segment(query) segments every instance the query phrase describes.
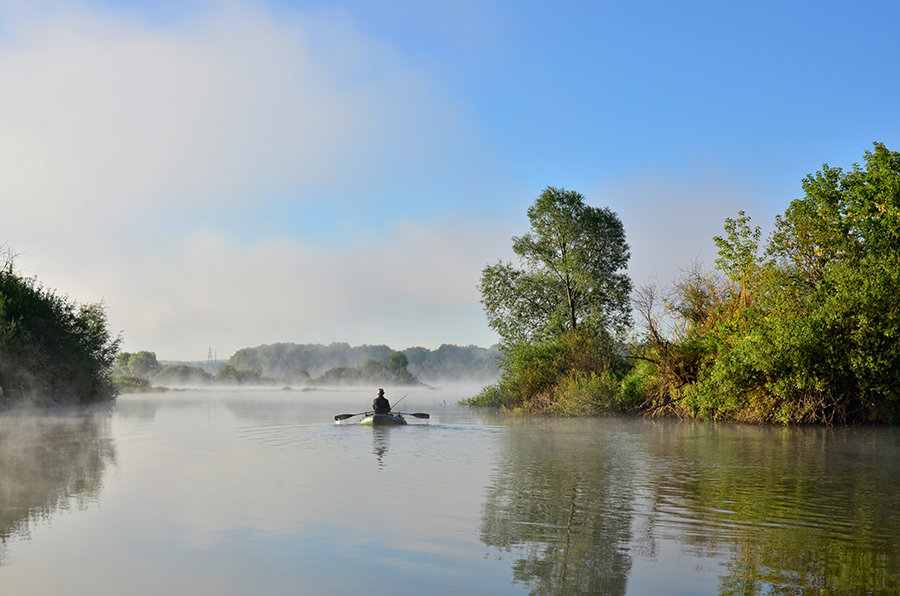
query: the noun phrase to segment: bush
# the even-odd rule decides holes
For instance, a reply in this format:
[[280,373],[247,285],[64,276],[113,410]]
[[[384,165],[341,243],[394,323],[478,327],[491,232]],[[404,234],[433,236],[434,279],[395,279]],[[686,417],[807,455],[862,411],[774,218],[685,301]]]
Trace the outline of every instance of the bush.
[[0,270],[0,385],[4,390],[5,403],[28,401],[39,404],[86,403],[113,399],[117,390],[110,380],[120,338],[111,338],[107,328],[104,307],[100,304],[79,304],[42,287],[34,278],[24,279],[15,274],[8,259],[5,269]]
[[201,368],[182,364],[166,365],[154,375],[153,381],[162,385],[175,385],[179,386],[192,385],[207,385],[212,382],[213,377]]
[[592,371],[588,372],[573,372],[564,376],[558,383],[554,390],[553,399],[546,411],[567,416],[579,416],[593,414],[604,411],[613,411],[619,409],[619,404],[617,399],[619,383],[609,371],[600,373]]
[[620,409],[628,411],[641,409],[646,404],[652,401],[654,379],[656,378],[656,366],[649,362],[639,359],[620,382],[617,402]]
[[113,385],[122,393],[150,391],[152,383],[147,379],[141,377],[127,376],[121,376],[113,379],[112,380]]
[[467,402],[474,405],[497,405],[506,410],[536,413],[554,413],[566,415],[584,415],[612,409],[622,409],[619,400],[619,378],[625,368],[624,360],[616,351],[612,341],[607,335],[596,336],[584,331],[570,332],[536,343],[523,343],[505,349],[506,358],[501,365],[502,375],[497,385],[485,388],[480,394]]
[[465,405],[500,408],[505,407],[502,393],[498,384],[494,384],[485,387],[480,390],[478,394],[470,398],[464,399],[459,402]]

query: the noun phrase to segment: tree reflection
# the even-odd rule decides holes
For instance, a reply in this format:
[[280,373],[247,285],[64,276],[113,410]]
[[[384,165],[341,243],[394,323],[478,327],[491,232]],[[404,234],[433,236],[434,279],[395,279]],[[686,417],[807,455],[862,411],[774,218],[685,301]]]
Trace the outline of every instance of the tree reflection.
[[849,428],[840,429],[747,427],[735,425],[661,424],[655,433],[648,434],[650,454],[659,463],[649,482],[654,515],[649,517],[648,534],[658,537],[669,534],[691,552],[722,559],[727,573],[720,578],[720,592],[728,594],[787,593],[900,593],[900,515],[900,497],[896,488],[900,462],[900,436],[895,429]]
[[484,543],[514,554],[518,559],[513,566],[515,580],[529,585],[535,594],[585,593],[606,594],[624,594],[631,562],[627,549],[630,539],[632,487],[630,481],[629,449],[626,444],[598,436],[595,432],[583,432],[574,421],[566,421],[564,428],[555,428],[552,420],[533,433],[512,432],[504,448],[501,464],[489,489],[483,513],[481,538]]
[[[109,463],[115,464],[115,452],[110,433],[108,411],[97,412],[66,415],[67,414],[0,415],[0,549],[5,547],[7,539],[12,536],[27,537],[31,524],[38,520],[48,521],[53,513],[59,509],[73,506],[82,509],[101,492],[104,471]],[[4,552],[0,550],[0,566],[4,561]]]
[[[507,434],[483,507],[481,541],[512,555],[514,580],[526,584],[534,594],[594,593],[623,594],[634,560],[666,563],[660,568],[672,569],[680,564],[671,557],[692,559],[718,577],[718,591],[723,594],[802,593],[900,593],[900,490],[900,428],[784,428],[637,419],[633,420],[525,422]],[[647,586],[670,585],[676,592],[692,571],[690,566],[681,577],[644,579]]]

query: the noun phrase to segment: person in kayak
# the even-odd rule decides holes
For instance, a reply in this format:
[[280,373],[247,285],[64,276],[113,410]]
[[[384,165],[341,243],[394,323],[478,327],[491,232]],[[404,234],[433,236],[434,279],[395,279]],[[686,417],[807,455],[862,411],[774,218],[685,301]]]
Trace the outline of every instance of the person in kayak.
[[373,400],[373,404],[372,406],[375,414],[390,414],[391,407],[388,400],[384,396],[384,391],[382,388],[378,388],[377,397]]

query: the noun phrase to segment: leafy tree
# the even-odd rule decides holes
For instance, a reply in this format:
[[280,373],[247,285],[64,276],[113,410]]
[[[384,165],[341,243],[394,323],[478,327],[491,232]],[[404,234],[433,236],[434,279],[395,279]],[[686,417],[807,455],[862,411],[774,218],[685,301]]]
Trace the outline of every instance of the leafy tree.
[[306,370],[296,369],[284,378],[285,381],[294,385],[313,385],[313,380],[310,374]]
[[717,268],[726,274],[730,280],[739,286],[741,299],[746,300],[747,285],[759,266],[758,255],[761,230],[759,226],[749,227],[750,217],[743,211],[739,211],[737,219],[726,218],[724,227],[727,234],[727,238],[715,236],[714,241],[719,249],[719,256],[716,261]]
[[406,372],[408,364],[408,358],[403,352],[394,352],[388,359],[386,364],[388,369],[397,373],[401,373]]
[[128,363],[131,353],[127,352],[119,352],[116,358],[115,369],[117,374],[121,376],[125,376],[130,375],[130,371],[128,367]]
[[490,326],[496,330],[506,346],[558,337],[567,331],[607,332],[616,330],[630,323],[629,293],[632,287],[625,271],[629,256],[623,225],[617,215],[609,209],[587,206],[581,193],[548,186],[527,211],[532,230],[521,237],[513,237],[513,250],[520,258],[521,268],[502,262],[486,267],[483,271],[479,288]]
[[328,370],[315,380],[315,384],[322,385],[374,384],[409,385],[417,385],[422,384],[407,369],[407,356],[401,352],[395,352],[385,361],[368,360],[359,367],[336,367]]
[[717,419],[826,423],[900,421],[900,316],[895,295],[900,284],[900,155],[876,143],[874,151],[865,153],[865,166],[856,165],[848,172],[827,166],[803,181],[804,196],[795,200],[776,221],[775,230],[761,258],[757,255],[758,232],[741,211],[737,220],[726,220],[727,239],[716,237],[720,250],[717,265],[740,290],[727,290],[698,276],[681,285],[668,305],[682,320],[671,328],[683,330],[672,342],[649,334],[644,355],[657,366],[656,378],[646,386],[667,388],[666,407],[691,415]]
[[761,306],[769,317],[762,327],[771,341],[763,372],[776,380],[766,387],[807,419],[831,421],[900,420],[900,314],[895,303],[900,280],[900,154],[876,143],[873,151],[866,151],[864,167],[856,163],[849,172],[825,165],[818,174],[807,176],[803,183],[804,197],[793,201],[783,217],[779,217],[767,254],[771,257],[767,273],[760,277]]
[[238,350],[227,362],[237,370],[259,370],[263,376],[282,378],[288,376],[295,370],[305,370],[312,375],[319,375],[331,368],[349,366],[358,366],[371,359],[381,361],[386,360],[393,351],[385,345],[351,347],[348,343],[336,342],[329,345],[311,344],[277,343]]
[[480,397],[495,401],[497,394],[508,408],[581,414],[610,405],[611,388],[617,383],[613,373],[621,361],[611,338],[630,322],[630,280],[624,272],[630,254],[623,227],[617,215],[608,209],[587,206],[581,193],[547,187],[528,210],[532,231],[513,239],[513,250],[519,256],[521,268],[502,261],[483,269],[480,285],[481,299],[490,325],[501,337],[500,348],[505,357],[501,364],[502,372],[497,391],[487,391]]
[[140,351],[129,356],[128,363],[128,368],[132,376],[145,377],[153,374],[159,371],[162,367],[158,361],[155,353],[147,351]]
[[9,257],[6,264],[0,271],[0,380],[6,401],[30,400],[49,403],[82,403],[112,399],[116,394],[110,378],[121,339],[110,337],[103,304],[79,304],[42,287],[35,278],[22,278],[13,271],[12,261]]
[[263,378],[260,370],[249,370],[237,369],[229,364],[218,371],[214,377],[215,381],[230,384],[249,384],[258,385],[263,383]]
[[160,369],[153,377],[154,382],[165,385],[199,385],[210,384],[213,380],[213,376],[201,368],[196,366],[190,366],[183,364],[170,364]]

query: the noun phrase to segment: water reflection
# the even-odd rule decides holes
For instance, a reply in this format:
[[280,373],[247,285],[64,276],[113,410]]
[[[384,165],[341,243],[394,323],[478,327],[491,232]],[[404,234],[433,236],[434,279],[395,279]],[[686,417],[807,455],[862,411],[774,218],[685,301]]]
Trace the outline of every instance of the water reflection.
[[900,493],[896,490],[900,464],[900,432],[896,429],[777,428],[643,420],[547,421],[521,420],[506,437],[486,496],[481,525],[481,541],[514,556],[513,577],[536,594],[589,593],[613,594],[682,591],[694,593],[900,593]]
[[[128,585],[131,594],[205,593],[230,594],[384,594],[413,592],[433,594],[615,594],[900,593],[900,490],[900,429],[787,429],[624,418],[567,420],[498,416],[481,410],[435,405],[432,393],[411,394],[412,410],[432,412],[431,424],[383,428],[332,424],[335,413],[360,411],[360,392],[207,392],[121,397],[111,421],[107,414],[0,416],[0,541],[2,594],[108,593],[115,585]],[[59,515],[67,507],[88,509],[77,515]],[[96,560],[106,561],[104,573],[96,573]],[[53,527],[33,522],[53,517]],[[104,489],[103,507],[92,507]]]
[[646,533],[660,537],[674,537],[687,551],[724,560],[719,589],[721,593],[751,593],[775,591],[877,592],[896,593],[900,590],[900,548],[896,538],[900,533],[899,500],[896,485],[900,452],[897,429],[758,428],[732,425],[664,424],[648,435],[649,454],[656,463],[646,481],[654,513],[646,518]]
[[97,498],[102,489],[104,472],[109,464],[115,465],[116,453],[110,434],[110,413],[107,408],[47,413],[7,413],[0,417],[0,566],[6,563],[4,550],[8,539],[13,536],[28,537],[32,524],[38,520],[48,522],[57,510],[72,507],[84,509]]
[[388,450],[389,446],[390,432],[390,428],[386,426],[373,426],[372,430],[373,436],[373,453],[376,457],[378,469],[381,470],[385,467],[384,457]]
[[529,586],[534,594],[588,593],[603,594],[624,594],[631,563],[627,548],[631,538],[629,504],[633,497],[632,474],[632,450],[627,443],[587,432],[575,421],[548,421],[528,432],[511,432],[486,499],[481,534],[484,543],[514,554],[518,558],[513,566],[514,579]]

